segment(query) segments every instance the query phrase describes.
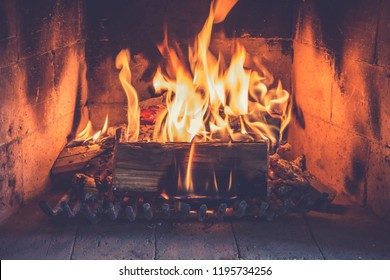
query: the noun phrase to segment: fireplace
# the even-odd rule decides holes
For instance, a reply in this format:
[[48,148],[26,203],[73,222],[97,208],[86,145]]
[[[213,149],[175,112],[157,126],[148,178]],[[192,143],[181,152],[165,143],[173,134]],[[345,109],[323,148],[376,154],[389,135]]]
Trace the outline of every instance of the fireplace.
[[[164,41],[164,22],[167,26],[168,37],[176,41],[180,50],[191,43],[202,28],[208,16],[211,1],[116,1],[109,4],[104,1],[43,1],[39,6],[21,0],[16,2],[1,1],[0,59],[1,119],[2,132],[0,146],[1,161],[0,218],[4,219],[21,206],[54,187],[50,171],[65,144],[70,143],[90,123],[96,132],[103,127],[107,114],[109,126],[113,127],[128,122],[126,95],[119,79],[115,59],[122,49],[130,49],[131,80],[141,102],[162,98],[153,86],[153,78],[163,58],[156,45]],[[378,215],[388,220],[390,193],[388,189],[389,147],[388,115],[387,110],[389,87],[389,22],[385,16],[390,7],[385,1],[295,1],[291,0],[269,1],[240,0],[232,9],[223,22],[214,25],[210,49],[217,55],[219,50],[228,57],[237,42],[246,49],[248,55],[259,58],[263,67],[276,78],[269,88],[276,88],[279,79],[285,90],[290,93],[291,119],[282,136],[278,134],[274,146],[286,141],[291,144],[292,150],[286,157],[291,160],[302,154],[306,155],[306,167],[324,184],[347,196],[358,204],[372,208]],[[225,177],[216,181],[224,181],[228,188],[232,172],[228,170]],[[174,191],[164,190],[171,196],[178,196]],[[180,168],[185,174],[188,162]],[[208,175],[213,182],[213,172]],[[272,153],[273,146],[267,150]]]

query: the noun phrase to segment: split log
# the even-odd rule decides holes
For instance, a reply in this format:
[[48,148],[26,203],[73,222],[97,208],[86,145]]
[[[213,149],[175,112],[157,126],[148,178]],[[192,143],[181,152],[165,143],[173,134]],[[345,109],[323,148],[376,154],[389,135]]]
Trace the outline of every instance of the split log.
[[54,175],[69,172],[74,172],[81,171],[87,165],[89,161],[95,157],[100,155],[107,150],[98,144],[91,144],[93,145],[70,147],[65,147],[60,154],[54,164],[51,170],[51,174]]
[[[267,164],[267,146],[266,142],[244,143],[225,143],[203,142],[194,144],[194,153],[192,159],[192,170],[193,188],[196,195],[216,195],[229,196],[235,194],[244,194],[259,195],[266,193]],[[179,189],[180,182],[184,183],[192,143],[143,143],[117,143],[114,152],[114,166],[112,186],[115,193],[144,194],[157,194],[164,190],[169,194],[185,194],[185,188]],[[215,191],[215,180],[219,191]]]

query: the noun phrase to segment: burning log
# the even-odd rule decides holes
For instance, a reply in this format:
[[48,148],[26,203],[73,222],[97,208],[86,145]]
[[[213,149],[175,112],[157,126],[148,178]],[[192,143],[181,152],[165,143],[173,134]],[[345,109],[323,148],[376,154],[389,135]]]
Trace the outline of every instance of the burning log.
[[[144,194],[159,194],[164,189],[172,193],[176,193],[180,174],[177,173],[181,171],[181,177],[185,173],[188,165],[191,143],[117,143],[114,154],[113,189],[115,193],[122,193],[143,195]],[[250,193],[254,195],[261,193],[265,193],[267,173],[267,146],[266,142],[248,143],[227,143],[203,142],[194,144],[195,150],[192,159],[192,163],[195,174],[192,178],[194,187],[215,184],[214,176],[219,177],[219,174],[226,174],[225,179],[226,185],[218,189],[226,195],[233,190],[238,193]],[[229,191],[229,173],[231,173],[231,186]],[[241,185],[241,189],[236,189],[237,185]]]

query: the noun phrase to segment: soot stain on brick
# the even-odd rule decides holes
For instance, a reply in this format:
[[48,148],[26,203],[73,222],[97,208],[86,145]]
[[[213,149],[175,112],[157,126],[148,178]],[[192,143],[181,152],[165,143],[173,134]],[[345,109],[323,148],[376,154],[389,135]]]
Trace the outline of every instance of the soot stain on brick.
[[271,39],[267,39],[269,40],[266,40],[268,46],[271,48],[276,45],[276,46],[280,46],[282,54],[287,56],[291,56],[293,52],[293,42],[290,40]]
[[292,34],[293,12],[295,0],[278,0],[270,1],[248,0],[243,1],[239,1],[231,10],[223,23],[224,28],[228,37],[231,37],[235,34],[239,36],[244,33],[249,34],[253,37],[262,37],[269,38],[273,37],[284,38],[291,38]]
[[8,135],[11,136],[12,136],[13,130],[13,124],[10,124],[9,128],[8,129]]
[[322,41],[324,45],[331,53],[334,57],[335,61],[335,69],[338,76],[340,78],[342,71],[341,67],[343,64],[343,52],[344,50],[343,31],[342,31],[345,24],[344,20],[346,12],[353,6],[356,5],[356,1],[350,0],[341,1],[335,0],[331,0],[327,1],[315,1],[315,9],[321,21]]
[[0,2],[0,40],[9,37],[9,27],[7,19],[7,13],[4,1]]
[[303,129],[307,128],[306,127],[305,119],[304,114],[300,106],[297,102],[294,94],[292,94],[293,105],[292,112],[295,117],[296,120],[299,127]]
[[[384,156],[384,160],[388,167],[390,167],[390,155],[388,154]],[[390,149],[390,145],[385,145],[384,150],[385,153],[388,153]]]
[[8,181],[8,187],[12,189],[15,189],[16,183],[16,178],[12,177],[14,178],[9,178]]
[[364,183],[367,173],[367,160],[362,153],[360,146],[356,145],[353,150],[350,161],[352,168],[352,176],[347,175],[345,176],[344,185],[345,189],[349,194],[356,195],[363,193],[364,189],[361,189],[362,183],[364,187]]
[[381,98],[380,90],[381,90],[376,82],[377,80],[372,77],[368,77],[367,80],[367,87],[366,91],[368,95],[369,107],[369,115],[371,126],[370,126],[373,134],[376,139],[380,140],[381,136],[381,110],[380,101],[381,103],[380,96]]
[[[48,47],[46,44],[50,43],[49,42],[48,38],[41,38],[45,33],[43,29],[46,28],[55,13],[56,1],[46,0],[41,0],[39,5],[34,1],[24,0],[20,0],[19,10],[20,16],[20,34],[19,38],[20,42],[20,49],[21,56],[27,57],[25,56],[37,55],[41,51],[42,47]],[[42,40],[46,39],[46,41]]]

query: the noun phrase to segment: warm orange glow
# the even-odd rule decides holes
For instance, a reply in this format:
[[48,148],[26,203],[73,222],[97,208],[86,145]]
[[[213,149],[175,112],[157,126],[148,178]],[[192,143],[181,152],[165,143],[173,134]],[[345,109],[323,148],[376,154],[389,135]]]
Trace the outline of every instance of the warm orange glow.
[[228,191],[229,193],[230,191],[232,186],[233,176],[232,170],[230,170],[229,180]]
[[130,52],[127,50],[123,50],[116,56],[116,67],[121,70],[119,74],[119,78],[123,88],[124,88],[127,97],[128,113],[128,125],[126,133],[126,137],[128,142],[133,142],[138,140],[140,121],[140,111],[138,101],[138,95],[135,89],[131,83],[130,58]]
[[[249,56],[243,46],[237,42],[229,64],[226,68],[224,58],[220,53],[217,58],[209,50],[213,24],[222,22],[238,0],[218,0],[211,3],[209,16],[202,29],[195,39],[194,44],[188,47],[188,62],[176,43],[170,44],[168,38],[168,32],[166,27],[164,41],[157,46],[165,61],[158,67],[153,80],[153,85],[157,93],[165,93],[166,108],[161,111],[157,118],[152,141],[161,142],[221,141],[253,141],[268,140],[275,144],[290,120],[291,110],[289,103],[289,93],[283,89],[281,83],[274,89],[267,89],[273,81],[272,77],[256,58],[251,58],[256,67],[251,70],[244,67],[245,62]],[[116,61],[117,68],[121,70],[119,77],[128,99],[128,126],[127,133],[128,141],[137,141],[139,132],[139,112],[137,92],[131,84],[131,73],[129,65],[130,57],[129,51],[123,50],[118,54]],[[267,124],[266,116],[281,119],[281,126],[277,127]]]
[[169,200],[169,195],[164,191],[159,195],[162,197],[166,200]]
[[192,172],[192,168],[193,158],[195,149],[195,145],[196,144],[192,143],[190,150],[188,162],[186,174],[185,181],[185,185],[187,193],[192,193],[193,191],[193,185]]
[[93,133],[93,130],[91,121],[88,121],[88,122],[85,128],[80,133],[76,135],[76,137],[75,141],[85,141],[90,138]]
[[97,132],[94,133],[91,121],[88,121],[88,122],[85,128],[80,133],[76,135],[76,139],[73,141],[81,141],[86,142],[90,140],[94,143],[102,137],[106,135],[107,134],[108,126],[108,113],[106,116],[105,122],[102,129]]
[[227,15],[233,7],[238,1],[239,0],[218,0],[220,1],[215,1],[214,5],[215,15],[214,19],[214,23],[219,23],[224,21]]
[[213,184],[214,190],[217,194],[218,192],[218,185],[216,177],[215,170],[213,170]]

